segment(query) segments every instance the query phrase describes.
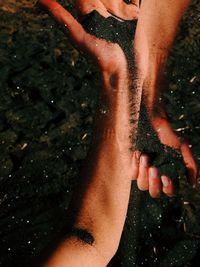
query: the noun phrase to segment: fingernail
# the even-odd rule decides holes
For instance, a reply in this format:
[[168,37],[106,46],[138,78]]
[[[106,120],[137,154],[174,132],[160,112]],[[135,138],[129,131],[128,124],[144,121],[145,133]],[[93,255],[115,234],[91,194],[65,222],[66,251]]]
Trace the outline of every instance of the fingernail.
[[148,165],[148,157],[143,155],[140,157],[140,162],[143,166],[147,167]]
[[161,179],[164,187],[170,186],[169,185],[170,183],[168,177],[166,176],[161,176]]
[[160,177],[158,176],[158,172],[157,168],[153,167],[149,169],[149,177],[153,179]]

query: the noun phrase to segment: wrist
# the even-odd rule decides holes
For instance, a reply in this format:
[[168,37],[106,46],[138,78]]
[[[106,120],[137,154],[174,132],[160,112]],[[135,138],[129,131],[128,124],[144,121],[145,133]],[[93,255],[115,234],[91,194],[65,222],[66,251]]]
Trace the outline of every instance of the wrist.
[[129,84],[129,78],[128,71],[124,71],[124,73],[112,72],[113,71],[106,72],[108,71],[104,71],[102,72],[101,83],[101,87],[102,91],[101,92],[101,96],[105,97],[104,96],[111,100],[114,98],[114,99],[119,96],[127,95],[128,94]]

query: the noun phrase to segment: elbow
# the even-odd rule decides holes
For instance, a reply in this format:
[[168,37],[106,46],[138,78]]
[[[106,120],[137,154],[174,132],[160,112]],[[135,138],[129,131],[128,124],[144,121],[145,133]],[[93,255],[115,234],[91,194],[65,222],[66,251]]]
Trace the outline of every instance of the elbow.
[[111,238],[111,239],[102,243],[101,246],[98,244],[94,244],[98,253],[101,258],[103,263],[102,267],[103,267],[107,266],[112,259],[115,255],[116,254],[119,247],[120,239],[116,240],[116,238]]

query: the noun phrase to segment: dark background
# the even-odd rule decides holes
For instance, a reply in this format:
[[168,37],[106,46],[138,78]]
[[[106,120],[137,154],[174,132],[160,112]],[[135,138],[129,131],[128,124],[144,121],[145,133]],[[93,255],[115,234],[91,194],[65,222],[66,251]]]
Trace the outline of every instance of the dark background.
[[[92,127],[98,91],[98,76],[92,64],[75,50],[70,44],[58,26],[45,12],[28,1],[0,1],[0,158],[0,265],[5,267],[30,266],[30,262],[52,239],[64,224],[67,215],[66,211],[72,191],[78,180],[78,175],[82,161],[85,158],[92,134]],[[199,25],[200,17],[200,1],[193,1],[190,8],[185,15],[168,63],[170,87],[165,97],[168,115],[175,130],[188,141],[198,163],[200,159],[199,146],[200,97],[199,93],[200,77],[200,29]],[[200,228],[200,189],[192,190],[187,184],[183,184],[179,193],[179,201],[182,207],[180,216],[176,223],[183,233],[183,237],[179,243],[173,244],[170,251],[155,264],[151,263],[147,266],[168,266],[197,266],[195,261],[199,254]],[[157,213],[153,207],[145,224],[152,224],[152,229],[157,226],[157,220],[153,220]],[[147,252],[149,258],[160,258],[153,249],[151,254]],[[173,236],[173,229],[166,229],[162,231]],[[159,240],[154,239],[153,247],[159,246]],[[73,7],[70,2],[66,7],[73,12]]]

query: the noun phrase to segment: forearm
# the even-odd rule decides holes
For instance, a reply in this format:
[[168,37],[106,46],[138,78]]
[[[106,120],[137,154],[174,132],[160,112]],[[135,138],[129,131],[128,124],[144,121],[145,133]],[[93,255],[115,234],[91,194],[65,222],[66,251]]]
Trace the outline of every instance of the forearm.
[[[131,162],[132,157],[130,137],[130,116],[129,103],[128,82],[126,77],[117,82],[117,87],[113,89],[109,88],[105,88],[108,84],[103,82],[103,92],[100,103],[101,103],[98,110],[93,143],[89,154],[85,162],[78,189],[75,193],[69,209],[73,219],[70,224],[72,230],[77,229],[86,231],[94,240],[89,244],[77,236],[73,232],[69,232],[68,238],[63,241],[44,267],[65,266],[80,266],[81,258],[83,259],[82,266],[96,266],[105,267],[114,255],[118,247],[125,220],[128,205],[131,183]],[[69,251],[77,251],[78,247],[78,259],[72,259],[74,254]],[[94,259],[96,260],[96,264],[94,265]]]
[[183,14],[189,5],[191,0],[181,0],[177,1],[169,0],[164,1],[164,0],[158,1],[160,0],[144,0],[142,2],[139,23],[141,23],[145,31],[147,38],[150,52],[154,52],[156,50],[168,50],[171,46],[176,35],[178,26]]
[[[101,105],[98,110],[97,119],[92,147],[86,161],[86,166],[82,174],[82,180],[84,185],[87,178],[87,187],[84,192],[80,189],[78,193],[81,197],[80,201],[81,207],[78,211],[75,220],[74,227],[87,229],[94,237],[94,244],[99,250],[101,254],[108,253],[105,257],[109,258],[113,256],[118,246],[123,227],[127,209],[131,183],[131,160],[132,154],[130,150],[131,146],[130,139],[130,122],[129,99],[128,91],[126,85],[127,81],[120,81],[124,88],[115,88],[114,92],[108,92],[101,99]],[[105,88],[102,90],[105,92]]]
[[[85,167],[83,171],[79,182],[78,189],[73,195],[73,199],[69,208],[68,218],[71,219],[68,225],[68,230],[64,239],[57,247],[50,259],[45,266],[51,267],[72,266],[80,266],[80,261],[82,266],[95,266],[90,263],[95,259],[102,262],[100,266],[105,266],[114,255],[117,249],[121,235],[127,211],[132,176],[131,173],[132,157],[131,146],[131,134],[132,128],[136,129],[136,125],[138,114],[135,109],[134,117],[131,118],[134,123],[130,125],[130,100],[128,66],[124,53],[118,45],[104,40],[88,33],[85,31],[81,43],[83,50],[93,57],[98,65],[102,74],[102,86],[101,105],[98,110],[97,116],[95,137],[89,154],[84,164]],[[56,18],[60,22],[65,25],[67,20],[71,26],[71,24],[75,25],[79,22],[74,22],[72,16],[60,6],[46,6]],[[77,30],[73,27],[69,28],[74,37],[79,36],[80,25],[78,23]],[[140,97],[137,97],[137,110],[139,109]],[[84,258],[84,254],[88,256],[82,264],[81,259]],[[76,257],[78,251],[80,258]],[[61,12],[58,12],[58,7]]]
[[[157,101],[159,97],[159,92],[166,87],[165,67],[169,52],[175,38],[180,21],[185,11],[189,5],[190,0],[184,0],[176,1],[168,0],[164,1],[156,0],[146,0],[142,2],[140,16],[138,22],[138,28],[141,28],[143,31],[143,43],[139,44],[139,50],[142,58],[147,58],[146,61],[148,67],[146,71],[146,76],[144,82],[144,87],[147,103],[150,110],[154,105],[160,103],[154,103],[155,99]],[[142,46],[144,46],[144,42],[146,42],[146,46],[148,50],[148,55],[143,54]]]

